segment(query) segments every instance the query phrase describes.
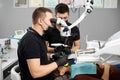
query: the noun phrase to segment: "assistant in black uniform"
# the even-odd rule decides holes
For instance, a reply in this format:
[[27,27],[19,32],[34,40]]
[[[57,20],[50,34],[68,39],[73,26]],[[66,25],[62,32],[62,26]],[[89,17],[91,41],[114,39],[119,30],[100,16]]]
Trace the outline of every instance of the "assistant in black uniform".
[[[48,27],[50,28],[46,31],[45,35],[46,41],[48,41],[50,47],[54,47],[50,45],[54,43],[62,43],[68,45],[71,49],[73,46],[74,41],[79,40],[80,40],[80,35],[78,27],[76,26],[71,29],[71,36],[68,37],[68,38],[60,35],[60,31],[54,26],[55,27]],[[71,23],[67,22],[67,25],[71,25]]]
[[[55,50],[52,45],[51,47],[52,42],[53,43],[62,43],[69,46],[71,48],[71,52],[75,52],[76,50],[80,49],[80,32],[77,26],[76,26],[71,29],[71,36],[70,36],[67,38],[60,35],[60,27],[62,26],[59,25],[55,25],[57,26],[51,27],[47,30],[45,35],[46,37],[46,43],[48,47],[48,52],[55,52]],[[72,24],[68,22],[69,14],[69,8],[66,4],[62,3],[59,3],[55,8],[55,14],[56,18],[60,18],[66,22],[69,27],[70,25]]]
[[[61,51],[61,50],[65,51],[65,54],[67,51],[67,54],[71,54],[71,51],[73,54],[76,50],[80,49],[80,33],[78,28],[76,25],[75,27],[71,29],[71,36],[67,37],[69,38],[61,36],[60,33],[60,27],[62,26],[58,25],[53,26],[55,27],[49,27],[48,30],[47,30],[45,35],[46,39],[46,43],[48,52],[52,53]],[[58,3],[60,4],[56,5],[55,10],[55,16],[56,18],[60,18],[66,22],[68,24],[66,25],[70,25],[72,24],[68,22],[69,14],[69,8],[66,4],[62,3]],[[69,48],[65,48],[61,46],[55,47],[50,45],[53,43],[62,43],[66,45],[68,45]],[[59,69],[60,73],[60,75],[64,75],[65,72],[69,72],[67,71],[71,69],[67,69],[70,67],[64,67],[63,65],[63,68]],[[70,60],[69,59],[69,63],[70,65],[74,64],[74,59]]]

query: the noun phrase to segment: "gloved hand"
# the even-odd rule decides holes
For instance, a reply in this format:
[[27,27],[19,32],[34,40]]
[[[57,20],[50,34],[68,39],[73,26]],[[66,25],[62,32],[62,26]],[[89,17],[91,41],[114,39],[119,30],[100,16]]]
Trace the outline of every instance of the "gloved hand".
[[58,46],[54,48],[54,52],[59,52],[63,51],[65,47],[61,45],[62,46]]
[[68,60],[68,57],[66,55],[62,57],[60,57],[54,62],[56,62],[58,66],[62,66],[68,62],[67,58]]
[[70,47],[65,47],[61,45],[62,46],[55,47],[54,50],[56,52],[63,52],[67,55],[71,54],[71,50]]
[[58,60],[59,58],[64,56],[67,55],[63,52],[58,52],[53,55],[52,56],[51,60],[54,61]]
[[54,53],[56,54],[52,55],[52,59],[51,57],[52,61],[56,61],[60,56],[60,54],[58,53]]
[[69,47],[65,47],[64,49],[64,53],[67,55],[71,54],[71,49]]

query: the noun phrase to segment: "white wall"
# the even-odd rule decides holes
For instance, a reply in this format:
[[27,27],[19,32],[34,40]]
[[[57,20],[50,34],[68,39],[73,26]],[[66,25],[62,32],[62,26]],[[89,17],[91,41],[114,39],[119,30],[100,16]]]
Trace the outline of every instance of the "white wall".
[[[97,39],[101,40],[105,40],[109,37],[114,33],[120,30],[120,15],[119,17],[120,9],[120,1],[118,0],[119,4],[118,2],[118,8],[114,9],[106,9],[100,8],[94,9],[92,13],[85,18],[80,24],[79,26],[80,26],[81,41],[81,45],[83,49],[85,46],[85,36],[88,35],[89,40]],[[0,5],[2,5],[2,7],[0,7],[0,38],[8,37],[14,34],[14,30],[19,29],[25,29],[31,26],[32,21],[31,18],[32,12],[33,12],[35,8],[13,8],[13,0],[0,0]],[[81,9],[78,9],[77,12],[72,12],[71,10],[70,14],[71,16],[70,15],[70,20],[68,21],[73,22],[80,16],[80,15],[83,11],[82,7]],[[53,11],[55,10],[53,9],[52,9]]]

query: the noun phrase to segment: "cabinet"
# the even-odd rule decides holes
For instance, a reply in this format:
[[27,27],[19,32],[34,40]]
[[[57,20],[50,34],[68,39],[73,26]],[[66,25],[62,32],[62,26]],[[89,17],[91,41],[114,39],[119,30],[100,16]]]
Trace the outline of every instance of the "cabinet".
[[[17,54],[17,50],[13,48],[9,50],[8,53],[4,54],[4,55],[0,61],[1,61],[0,64],[0,80],[6,80],[10,80],[10,73],[12,67],[18,64]],[[9,78],[9,79],[8,79],[8,78]]]

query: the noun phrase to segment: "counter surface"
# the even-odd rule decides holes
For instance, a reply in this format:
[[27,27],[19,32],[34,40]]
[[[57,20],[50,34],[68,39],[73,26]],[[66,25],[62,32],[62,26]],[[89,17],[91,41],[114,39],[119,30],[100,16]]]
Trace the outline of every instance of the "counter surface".
[[8,52],[2,56],[1,62],[2,68],[3,71],[8,68],[8,67],[14,63],[18,60],[17,55],[17,49],[13,48],[12,47],[9,51],[8,49]]

